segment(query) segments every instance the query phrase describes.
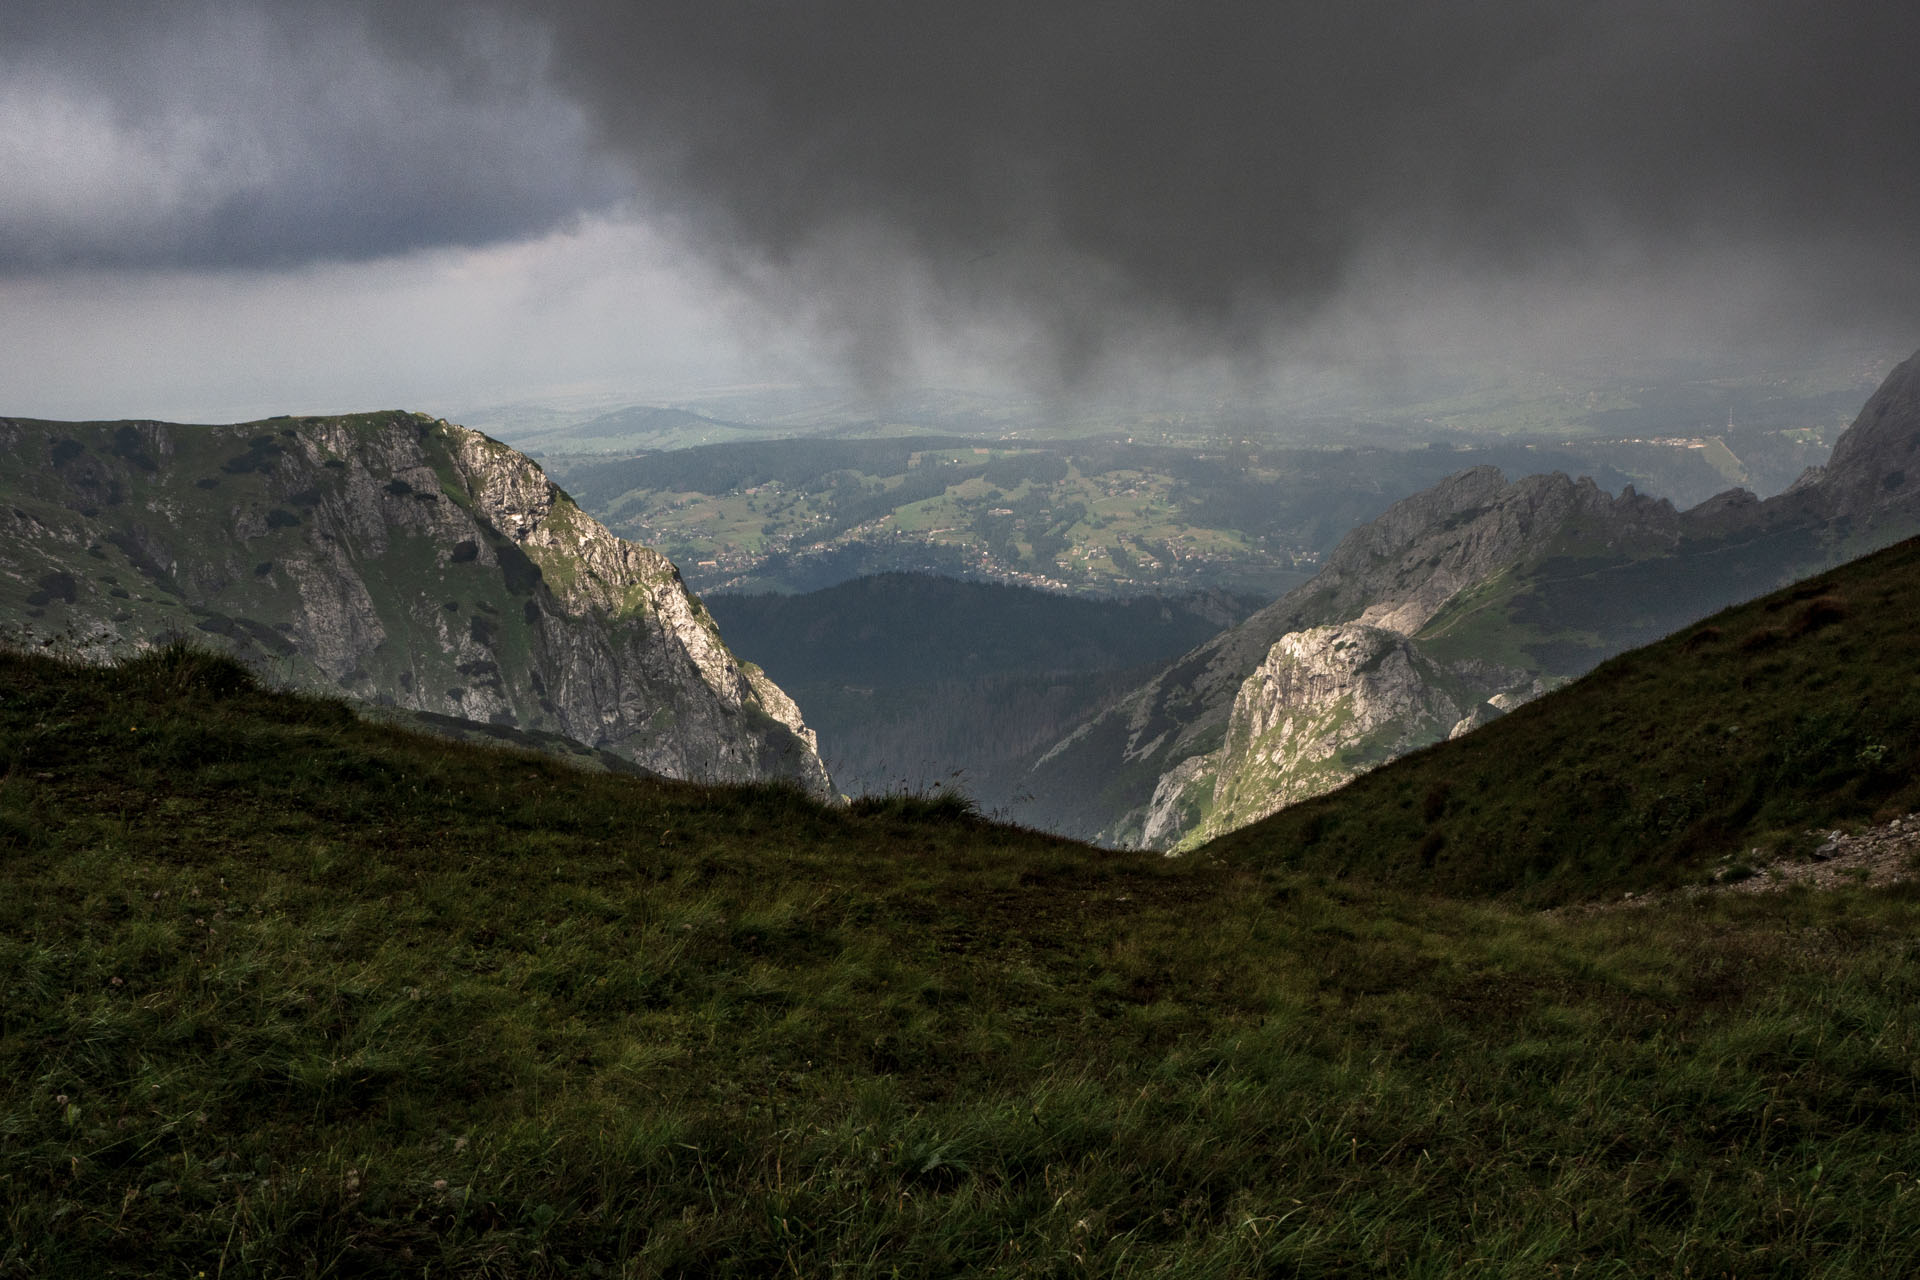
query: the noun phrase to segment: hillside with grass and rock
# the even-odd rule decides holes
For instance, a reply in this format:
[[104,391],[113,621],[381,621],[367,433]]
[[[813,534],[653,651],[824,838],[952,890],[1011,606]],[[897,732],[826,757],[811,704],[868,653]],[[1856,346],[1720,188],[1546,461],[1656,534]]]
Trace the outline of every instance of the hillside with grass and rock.
[[415,724],[459,721],[540,743],[558,737],[669,776],[716,781],[787,779],[825,798],[834,790],[797,707],[769,678],[731,655],[710,616],[663,555],[612,536],[521,454],[481,434],[418,414],[382,413],[217,426],[0,420],[0,613],[11,641],[105,658],[184,635],[228,651],[273,680],[416,714]]
[[[1586,480],[1543,474],[1510,482],[1490,467],[1464,472],[1399,503],[1346,537],[1314,579],[1189,653],[1075,728],[1035,761],[1028,785],[1048,803],[1045,826],[1114,843],[1184,850],[1345,781],[1405,751],[1471,728],[1635,645],[1647,644],[1713,611],[1911,534],[1920,520],[1920,356],[1895,368],[1840,439],[1829,462],[1770,500],[1734,489],[1684,512],[1626,489],[1615,497]],[[1418,694],[1402,675],[1386,686],[1357,667],[1335,679],[1329,627],[1383,631],[1364,651],[1402,655],[1397,671],[1421,671]]]
[[1610,893],[1673,888],[1715,854],[1753,866],[1813,858],[1832,839],[1830,815],[1889,820],[1920,806],[1920,665],[1906,650],[1920,605],[1920,540],[1910,540],[1698,622],[1661,642],[1617,656],[1581,678],[1456,739],[1407,755],[1332,792],[1289,807],[1205,846],[1208,855],[1273,860],[1339,875],[1363,874],[1457,893],[1509,895],[1549,904]]
[[[174,645],[107,667],[0,652],[0,1274],[628,1275],[1489,1274],[1901,1274],[1920,1253],[1911,1170],[1920,1164],[1920,895],[1903,831],[1920,798],[1919,545],[1910,542],[1725,614],[1492,721],[1179,859],[1105,850],[982,820],[958,797],[894,795],[828,808],[791,786],[710,786],[581,770],[550,756],[434,740],[361,718],[345,702],[268,690],[229,657]],[[1877,870],[1810,888],[1791,869],[1847,859],[1865,845]],[[1682,892],[1758,882],[1778,893]]]

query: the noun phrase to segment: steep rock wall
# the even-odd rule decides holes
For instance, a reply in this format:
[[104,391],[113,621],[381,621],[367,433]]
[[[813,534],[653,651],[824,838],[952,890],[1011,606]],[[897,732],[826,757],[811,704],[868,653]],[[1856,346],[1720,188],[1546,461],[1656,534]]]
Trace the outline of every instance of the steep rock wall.
[[1355,622],[1292,632],[1276,643],[1235,695],[1224,745],[1216,751],[1192,758],[1163,778],[1149,807],[1141,842],[1177,852],[1254,821],[1282,807],[1338,787],[1360,773],[1517,704],[1528,692],[1525,674],[1483,666],[1464,670],[1442,667],[1396,630]]
[[824,798],[834,794],[812,734],[785,693],[729,652],[710,616],[658,552],[617,538],[581,510],[525,456],[474,431],[416,414],[387,413],[209,427],[151,423],[74,424],[0,420],[0,481],[8,500],[0,514],[0,599],[18,641],[59,643],[98,658],[181,633],[228,647],[276,679],[422,712],[566,736],[667,776],[706,781],[789,780]]

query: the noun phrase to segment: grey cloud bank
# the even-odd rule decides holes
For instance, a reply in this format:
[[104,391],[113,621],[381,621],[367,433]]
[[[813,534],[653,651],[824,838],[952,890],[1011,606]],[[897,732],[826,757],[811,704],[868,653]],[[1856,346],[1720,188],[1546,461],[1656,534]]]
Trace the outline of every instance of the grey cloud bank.
[[[292,301],[311,267],[379,263],[446,249],[518,261],[487,246],[546,243],[587,219],[629,218],[669,246],[630,276],[631,306],[599,300],[546,311],[549,349],[618,350],[605,325],[633,325],[633,346],[726,330],[737,347],[807,348],[874,384],[940,378],[1145,391],[1189,371],[1257,384],[1299,367],[1405,368],[1495,352],[1536,360],[1758,349],[1795,353],[1839,335],[1911,345],[1920,320],[1920,97],[1907,84],[1920,16],[1910,5],[1759,0],[1278,4],[961,0],[936,6],[859,0],[712,3],[500,0],[409,5],[330,0],[295,7],[225,0],[145,6],[15,0],[0,17],[0,284],[84,326],[84,298],[124,297],[127,273],[235,273],[278,283]],[[512,304],[553,286],[546,276],[490,293],[448,286],[448,305]],[[235,324],[268,315],[272,288],[237,289]],[[422,336],[421,358],[463,377],[441,338]],[[343,385],[383,383],[365,362],[336,369]]]
[[375,257],[448,244],[484,243],[536,233],[624,198],[632,188],[621,169],[596,152],[589,123],[544,77],[545,45],[530,28],[503,18],[469,20],[455,37],[416,57],[367,15],[346,6],[212,3],[133,5],[79,1],[55,6],[9,5],[0,20],[0,161],[8,178],[0,195],[0,268],[16,272],[82,267],[264,268]]
[[[1835,314],[1913,321],[1920,263],[1920,96],[1907,87],[1920,10],[1897,4],[1534,2],[1273,4],[976,1],[929,6],[869,2],[616,5],[576,0],[558,7],[556,72],[665,200],[729,249],[799,268],[809,291],[842,299],[850,319],[883,334],[894,308],[872,282],[904,255],[951,302],[1015,303],[1050,329],[1063,357],[1098,347],[1147,312],[1207,341],[1254,342],[1327,303],[1388,263],[1526,278],[1562,290],[1664,276],[1705,251],[1778,279],[1781,259],[1816,258],[1830,282],[1791,301],[1821,321]],[[851,234],[888,246],[871,260],[822,250]]]

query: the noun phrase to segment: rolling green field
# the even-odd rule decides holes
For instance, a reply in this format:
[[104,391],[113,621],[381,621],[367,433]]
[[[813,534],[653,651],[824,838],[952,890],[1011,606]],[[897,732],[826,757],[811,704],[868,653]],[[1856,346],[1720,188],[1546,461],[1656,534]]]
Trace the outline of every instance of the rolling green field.
[[[877,440],[782,440],[692,448],[618,460],[549,456],[543,462],[577,499],[621,535],[663,549],[699,591],[812,591],[853,577],[888,571],[934,572],[1092,595],[1134,595],[1222,588],[1272,598],[1306,579],[1340,537],[1396,500],[1468,466],[1491,461],[1516,474],[1574,464],[1556,453],[1521,446],[1486,449],[1262,450],[1234,444],[1196,450],[1137,444],[1122,436],[1050,445],[939,436]],[[1603,467],[1599,477],[1617,489],[1629,478]]]
[[[543,757],[430,740],[358,720],[340,704],[264,691],[229,661],[174,647],[106,669],[0,654],[0,1275],[1585,1275],[1897,1275],[1920,1264],[1920,893],[1911,887],[1667,900],[1629,910],[1541,914],[1535,901],[1615,899],[1624,889],[1701,877],[1757,830],[1862,822],[1911,805],[1915,756],[1904,623],[1920,556],[1910,545],[1856,566],[1694,644],[1690,703],[1620,663],[1466,738],[1370,776],[1393,796],[1410,769],[1452,768],[1456,790],[1532,825],[1591,837],[1565,875],[1519,876],[1491,821],[1448,828],[1449,873],[1424,875],[1394,826],[1364,782],[1311,805],[1322,843],[1347,830],[1377,857],[1333,857],[1270,822],[1183,860],[1114,853],[986,822],[939,792],[824,809],[785,789],[714,789],[582,771]],[[1787,748],[1790,723],[1834,727],[1823,754],[1737,823],[1632,827],[1608,787],[1683,795]],[[1562,747],[1601,775],[1556,789],[1521,768],[1548,715],[1606,700],[1617,722],[1558,721]],[[1877,681],[1889,711],[1861,720],[1860,689]],[[1764,692],[1777,718],[1734,721]],[[1602,751],[1610,737],[1645,765],[1634,771]]]
[[1658,410],[1616,410],[1609,437],[1459,432],[1441,420],[1421,446],[1324,448],[1286,446],[1255,432],[1221,430],[1189,438],[1139,429],[1073,439],[938,434],[745,440],[609,458],[605,453],[547,452],[541,462],[586,507],[623,536],[666,550],[698,591],[806,591],[880,571],[918,571],[1009,582],[1080,594],[1129,595],[1217,588],[1275,597],[1306,578],[1343,534],[1398,500],[1472,465],[1495,465],[1512,478],[1551,470],[1590,476],[1612,493],[1630,483],[1684,507],[1736,485],[1773,493],[1825,457],[1833,433],[1823,401],[1797,400],[1739,432],[1697,422],[1718,393],[1697,389]]
[[[865,571],[920,568],[1070,591],[1129,594],[1224,585],[1270,595],[1304,578],[1318,555],[1319,527],[1283,528],[1329,518],[1322,512],[1274,510],[1266,520],[1238,521],[1248,501],[1216,518],[1202,509],[1228,495],[1253,493],[1301,479],[1282,467],[1223,466],[1224,457],[1190,457],[1113,440],[1060,449],[933,438],[864,442],[781,441],[693,450],[614,463],[556,464],[556,474],[629,538],[664,548],[700,589],[752,590],[806,585],[804,563],[851,557]],[[1335,522],[1358,519],[1369,503],[1351,494]],[[1321,509],[1338,507],[1338,499],[1321,498]]]

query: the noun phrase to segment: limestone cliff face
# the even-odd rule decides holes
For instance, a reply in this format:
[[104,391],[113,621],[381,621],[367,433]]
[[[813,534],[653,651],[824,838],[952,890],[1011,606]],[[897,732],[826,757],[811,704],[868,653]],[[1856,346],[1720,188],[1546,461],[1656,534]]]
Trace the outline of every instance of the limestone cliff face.
[[1914,526],[1914,510],[1920,503],[1920,353],[1894,368],[1836,443],[1826,465],[1803,475],[1788,493],[1766,504],[1795,512],[1809,508],[1825,519],[1843,518],[1853,526],[1869,529],[1887,525],[1894,536],[1908,532]]
[[580,509],[525,456],[474,431],[418,415],[392,413],[214,427],[0,421],[7,496],[0,588],[26,592],[19,613],[23,638],[60,636],[80,651],[102,656],[182,631],[225,646],[287,683],[338,690],[367,701],[571,738],[670,777],[710,781],[790,780],[825,798],[834,790],[795,704],[758,670],[737,661],[665,556],[614,536]]
[[[1412,636],[1465,591],[1559,547],[1590,545],[1651,554],[1673,548],[1681,534],[1672,505],[1627,490],[1617,497],[1562,474],[1531,476],[1510,483],[1493,467],[1464,471],[1400,502],[1343,540],[1314,579],[1187,655],[1057,744],[1034,768],[1033,790],[1074,791],[1094,798],[1083,833],[1121,844],[1151,847],[1190,843],[1178,815],[1205,812],[1193,789],[1215,775],[1242,686],[1286,637],[1312,628],[1351,623]],[[1466,717],[1484,696],[1506,686],[1495,680],[1459,714]]]
[[1464,472],[1399,503],[1343,540],[1317,578],[1191,654],[1074,732],[1040,764],[1057,775],[1073,766],[1094,784],[1113,818],[1100,834],[1120,842],[1180,850],[1336,785],[1394,755],[1471,729],[1629,645],[1646,642],[1715,610],[1920,530],[1920,355],[1896,367],[1836,445],[1830,461],[1772,500],[1733,489],[1683,513],[1627,489],[1617,497],[1563,475],[1530,476],[1510,484],[1489,467]]
[[1175,851],[1191,847],[1303,799],[1323,793],[1407,751],[1441,739],[1493,708],[1490,697],[1515,706],[1523,693],[1485,688],[1488,680],[1525,689],[1523,674],[1482,666],[1466,671],[1441,667],[1396,630],[1356,622],[1292,632],[1277,642],[1235,695],[1224,745],[1214,752],[1191,758],[1162,779],[1150,804],[1143,830],[1143,844]]

